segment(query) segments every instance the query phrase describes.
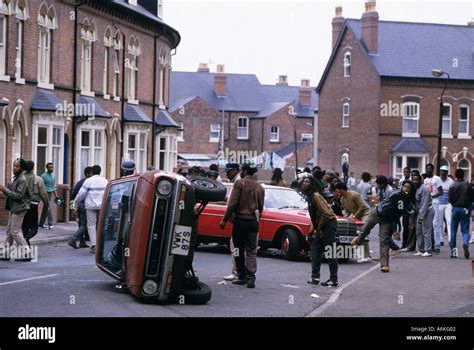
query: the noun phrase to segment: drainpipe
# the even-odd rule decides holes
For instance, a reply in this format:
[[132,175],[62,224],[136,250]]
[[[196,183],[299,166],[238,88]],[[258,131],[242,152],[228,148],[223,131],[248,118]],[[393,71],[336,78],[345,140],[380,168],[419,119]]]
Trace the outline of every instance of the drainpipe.
[[120,159],[121,164],[123,162],[124,152],[124,146],[125,142],[124,138],[125,124],[124,116],[125,110],[125,74],[126,76],[125,69],[125,61],[126,53],[125,55],[126,50],[125,35],[123,32],[121,32],[122,36],[123,53],[122,62],[122,89],[121,110],[121,138],[122,140],[120,156],[121,161]]
[[75,163],[76,141],[76,117],[75,113],[76,109],[77,77],[77,56],[78,52],[77,47],[78,23],[78,10],[80,6],[84,5],[84,3],[82,0],[80,3],[74,6],[74,36],[73,41],[74,45],[73,62],[73,79],[72,100],[74,111],[72,119],[72,127],[71,150],[71,175],[70,173],[71,189],[74,184]]
[[155,134],[156,130],[155,127],[156,105],[156,91],[157,69],[157,39],[162,36],[164,32],[160,34],[155,34],[154,38],[154,42],[153,65],[153,86],[152,119],[152,146],[151,150],[152,156],[151,155],[152,160],[152,164],[154,164],[155,160],[155,156],[156,152],[155,147]]

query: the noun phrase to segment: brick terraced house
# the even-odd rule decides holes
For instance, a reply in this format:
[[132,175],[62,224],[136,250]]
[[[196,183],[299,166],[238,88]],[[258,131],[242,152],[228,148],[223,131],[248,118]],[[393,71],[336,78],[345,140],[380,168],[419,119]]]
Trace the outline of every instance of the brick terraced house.
[[401,178],[404,166],[424,171],[426,163],[437,163],[438,126],[440,98],[446,79],[432,76],[432,69],[439,69],[450,74],[443,100],[442,162],[450,167],[452,174],[457,167],[465,169],[467,179],[471,178],[474,159],[473,120],[474,114],[474,22],[464,25],[454,25],[381,21],[375,8],[375,1],[368,1],[361,19],[344,19],[341,7],[336,8],[336,17],[332,20],[333,50],[317,90],[319,97],[319,132],[320,164],[324,168],[341,169],[342,156],[348,154],[350,170],[359,175],[364,171]]
[[207,64],[201,64],[197,72],[171,72],[170,109],[171,117],[181,125],[183,130],[178,141],[178,157],[190,165],[200,165],[207,166],[220,160],[222,164],[228,161],[242,162],[246,159],[257,158],[260,165],[267,168],[280,166],[295,169],[295,131],[299,167],[303,167],[314,158],[314,122],[317,111],[317,96],[313,87],[311,89],[309,80],[302,80],[301,86],[288,86],[287,76],[280,76],[277,85],[262,85],[254,74],[225,74],[223,65],[217,65],[217,73],[211,73]]
[[[176,164],[176,145],[179,127],[168,113],[171,54],[180,42],[180,33],[162,21],[162,0],[0,0],[0,184],[10,182],[12,175],[12,160],[18,156],[35,161],[37,174],[44,172],[46,162],[53,162],[60,194],[67,202],[70,188],[81,176],[86,165],[100,164],[104,176],[110,179],[118,177],[121,161],[126,158],[135,159],[138,171],[144,171],[150,166],[172,171]],[[59,220],[67,220],[67,209],[57,212]],[[6,211],[0,210],[0,224],[6,222]],[[0,194],[0,207],[4,207],[5,198]]]

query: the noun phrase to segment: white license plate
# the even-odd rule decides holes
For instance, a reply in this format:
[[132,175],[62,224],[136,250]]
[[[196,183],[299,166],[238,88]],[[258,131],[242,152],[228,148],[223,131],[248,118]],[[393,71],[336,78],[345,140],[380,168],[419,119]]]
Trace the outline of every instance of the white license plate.
[[356,237],[348,236],[339,236],[339,242],[342,243],[351,243],[351,241]]
[[172,244],[171,254],[187,256],[189,252],[191,240],[191,235],[192,227],[186,226],[176,225],[174,229],[173,239]]

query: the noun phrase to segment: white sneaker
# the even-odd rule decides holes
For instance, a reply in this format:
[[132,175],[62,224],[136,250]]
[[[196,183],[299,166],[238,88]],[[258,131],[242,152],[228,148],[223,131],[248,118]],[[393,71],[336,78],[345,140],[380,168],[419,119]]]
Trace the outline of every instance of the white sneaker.
[[368,263],[372,262],[372,258],[370,257],[366,258],[359,259],[358,258],[357,263]]
[[418,251],[412,255],[417,256],[421,256],[425,253],[423,253],[419,251]]
[[227,281],[233,281],[239,278],[233,274],[231,274],[222,278]]
[[474,244],[474,239],[471,239],[469,242],[469,244]]
[[427,252],[424,253],[420,256],[425,257],[430,257],[433,255],[431,253]]
[[406,252],[410,250],[407,248],[403,248],[402,247],[401,252]]

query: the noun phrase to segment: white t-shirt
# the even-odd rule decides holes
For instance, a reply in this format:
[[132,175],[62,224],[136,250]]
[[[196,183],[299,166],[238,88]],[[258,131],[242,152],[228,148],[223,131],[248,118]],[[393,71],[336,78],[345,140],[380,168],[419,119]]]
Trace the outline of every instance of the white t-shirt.
[[448,198],[449,194],[449,189],[454,183],[455,182],[448,177],[444,183],[441,179],[441,185],[443,189],[443,195],[439,197],[439,203],[444,205],[445,204],[449,204]]
[[[430,192],[433,195],[438,193],[438,188],[442,186],[442,182],[440,177],[436,175],[432,175],[434,176],[430,178],[426,178],[424,181],[424,185]],[[433,203],[439,203],[439,197],[433,198]]]

